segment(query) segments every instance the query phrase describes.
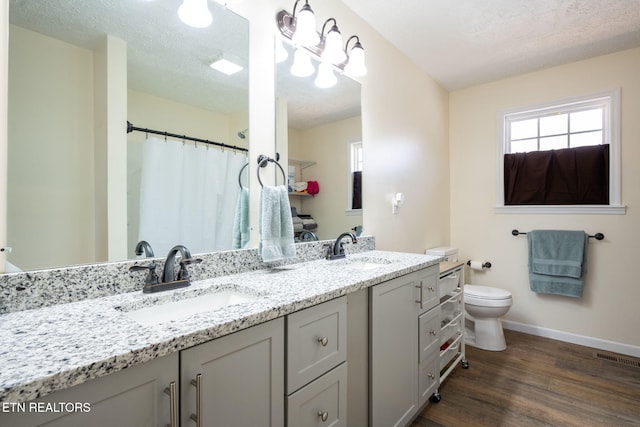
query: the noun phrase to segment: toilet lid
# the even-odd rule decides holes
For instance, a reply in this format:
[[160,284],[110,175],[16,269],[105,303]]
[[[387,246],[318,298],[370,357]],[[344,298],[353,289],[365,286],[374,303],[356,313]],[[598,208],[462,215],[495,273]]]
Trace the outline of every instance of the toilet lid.
[[464,291],[465,295],[469,295],[478,298],[486,299],[495,300],[507,299],[512,297],[511,293],[505,290],[497,288],[485,286],[476,285],[472,285],[466,284],[464,287]]

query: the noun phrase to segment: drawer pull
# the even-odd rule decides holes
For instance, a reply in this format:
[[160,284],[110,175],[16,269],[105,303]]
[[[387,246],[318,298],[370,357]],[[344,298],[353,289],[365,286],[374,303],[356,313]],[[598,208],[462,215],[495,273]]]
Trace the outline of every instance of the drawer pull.
[[201,380],[202,374],[197,374],[195,380],[191,380],[190,384],[196,387],[196,414],[191,414],[189,418],[196,423],[196,427],[201,427]]
[[434,336],[438,335],[437,334],[437,331],[431,330],[429,333]]
[[437,291],[436,290],[434,287],[430,286],[428,288],[429,291],[433,292]]
[[433,373],[429,373],[428,375],[429,379],[434,380],[436,378],[434,374]]
[[169,395],[170,399],[170,422],[169,427],[178,427],[178,421],[177,398],[177,386],[175,381],[171,381],[170,386],[164,389],[165,394]]
[[324,347],[326,347],[328,343],[328,338],[326,337],[318,337],[317,339],[318,343],[319,343]]
[[318,417],[324,422],[326,422],[328,418],[328,412],[324,411],[325,412],[320,411],[319,413],[318,411]]

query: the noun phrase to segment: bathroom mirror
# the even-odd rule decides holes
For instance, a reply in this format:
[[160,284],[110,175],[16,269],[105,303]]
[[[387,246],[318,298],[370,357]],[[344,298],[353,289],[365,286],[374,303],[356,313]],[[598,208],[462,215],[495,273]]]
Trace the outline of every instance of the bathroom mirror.
[[320,191],[313,197],[297,191],[290,195],[290,202],[303,220],[303,227],[314,232],[320,240],[333,239],[343,232],[362,224],[362,209],[352,209],[352,196],[351,151],[357,148],[362,152],[361,97],[361,88],[359,83],[336,70],[337,83],[330,88],[318,88],[315,83],[319,63],[313,58],[314,73],[307,77],[293,76],[290,71],[294,58],[294,49],[286,40],[279,46],[280,40],[276,40],[276,52],[282,46],[287,52],[286,59],[276,64],[276,134],[276,149],[288,163],[282,165],[297,182],[317,181]]
[[[249,25],[247,20],[215,2],[207,2],[214,21],[209,28],[192,28],[180,21],[177,11],[181,2],[173,0],[136,1],[124,0],[59,0],[44,2],[10,0],[10,26],[8,131],[9,143],[7,243],[14,250],[6,258],[22,270],[27,270],[134,258],[133,249],[138,238],[137,228],[139,167],[127,167],[123,157],[140,162],[143,142],[155,136],[141,132],[126,133],[126,123],[122,122],[122,138],[129,147],[121,147],[123,156],[114,156],[96,144],[94,135],[105,127],[106,115],[98,111],[105,106],[115,112],[127,111],[126,117],[134,126],[190,136],[245,148],[249,147],[248,116],[248,67]],[[127,80],[126,100],[101,99],[104,72],[112,79],[119,71],[118,64]],[[231,76],[209,68],[209,64],[220,57],[236,62],[244,68]],[[211,217],[223,210],[228,217],[235,212],[236,198],[219,196],[219,203],[207,211]],[[163,210],[174,210],[181,187],[161,188]],[[106,49],[110,59],[112,45],[124,53],[125,62],[103,65],[97,50]],[[111,251],[109,239],[114,230],[124,240],[119,251]],[[228,245],[192,248],[192,252],[207,252],[232,248],[230,240]],[[201,209],[202,205],[190,205],[198,196],[180,204],[187,212]],[[232,150],[230,155],[238,165],[244,163],[243,152]],[[101,212],[112,214],[123,220],[113,225]],[[114,180],[123,190],[117,194],[107,192]],[[221,149],[199,143],[196,149],[205,152]],[[238,189],[238,174],[232,177],[221,177]],[[167,138],[166,144],[184,144],[179,138]],[[164,136],[156,136],[160,145],[165,143]],[[156,256],[165,256],[164,250],[156,250]],[[163,170],[174,169],[171,163]],[[107,35],[111,40],[104,48]]]

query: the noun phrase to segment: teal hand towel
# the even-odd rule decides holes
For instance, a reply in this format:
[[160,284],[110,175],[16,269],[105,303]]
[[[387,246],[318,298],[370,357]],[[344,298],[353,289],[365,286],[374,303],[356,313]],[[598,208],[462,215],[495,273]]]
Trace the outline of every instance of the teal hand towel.
[[260,220],[260,252],[264,262],[272,262],[296,257],[296,252],[294,238],[293,224],[287,188],[283,185],[275,187],[266,186],[262,188],[260,199],[260,208],[259,212]]
[[582,296],[583,283],[587,268],[587,255],[588,235],[582,231],[544,230],[535,230],[527,233],[529,256],[529,278],[531,290],[535,292],[577,297]]
[[233,237],[232,248],[237,249],[244,248],[248,242],[249,238],[249,193],[247,188],[242,187],[238,196],[235,213],[233,227]]

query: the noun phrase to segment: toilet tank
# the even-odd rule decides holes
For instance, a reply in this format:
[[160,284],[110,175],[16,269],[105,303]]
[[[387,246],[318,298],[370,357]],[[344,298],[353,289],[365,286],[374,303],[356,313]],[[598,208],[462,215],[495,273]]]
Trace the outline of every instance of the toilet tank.
[[453,247],[438,247],[425,250],[425,254],[444,257],[444,261],[458,262],[458,249]]

